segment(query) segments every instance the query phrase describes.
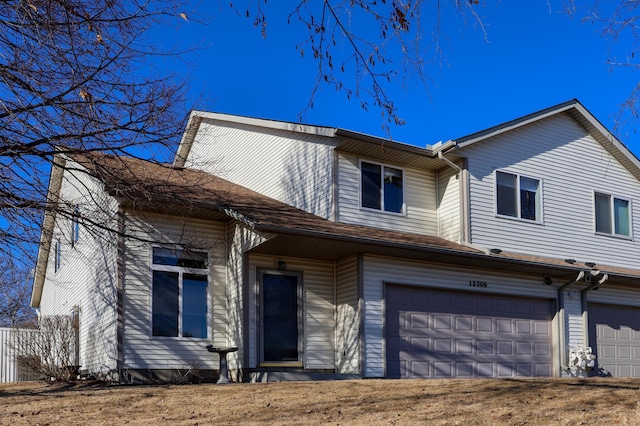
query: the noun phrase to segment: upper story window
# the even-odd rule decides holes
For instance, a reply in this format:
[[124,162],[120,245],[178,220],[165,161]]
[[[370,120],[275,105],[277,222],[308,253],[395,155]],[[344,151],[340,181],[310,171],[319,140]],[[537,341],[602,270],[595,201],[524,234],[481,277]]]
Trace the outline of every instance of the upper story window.
[[172,249],[157,247],[153,249],[152,270],[152,336],[196,338],[208,338],[208,333],[207,319],[208,315],[208,254],[204,252],[197,252],[178,249]]
[[72,217],[71,226],[71,242],[72,248],[76,244],[79,239],[80,229],[80,214],[79,207],[75,205]]
[[595,232],[599,233],[627,237],[631,237],[631,225],[630,200],[615,197],[606,193],[594,192],[595,208]]
[[517,218],[531,221],[540,222],[542,218],[541,211],[541,181],[537,179],[500,171],[495,171],[496,183],[496,209],[497,215]]
[[60,239],[58,239],[55,244],[54,259],[54,272],[56,272],[60,269],[61,265],[61,243]]
[[379,164],[361,161],[361,207],[366,208],[395,213],[403,213],[404,209],[404,183],[403,170]]

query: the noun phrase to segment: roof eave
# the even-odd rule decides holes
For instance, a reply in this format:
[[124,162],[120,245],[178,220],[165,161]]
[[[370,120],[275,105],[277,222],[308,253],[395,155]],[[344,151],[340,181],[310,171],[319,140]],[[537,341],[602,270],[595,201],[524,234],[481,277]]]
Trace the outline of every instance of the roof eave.
[[[43,288],[46,275],[52,239],[56,216],[55,209],[48,209],[45,212],[43,221],[35,271],[34,280],[30,302],[30,307],[39,308],[40,306]],[[55,154],[53,159],[46,205],[51,206],[58,203],[66,161],[66,158],[60,154]]]

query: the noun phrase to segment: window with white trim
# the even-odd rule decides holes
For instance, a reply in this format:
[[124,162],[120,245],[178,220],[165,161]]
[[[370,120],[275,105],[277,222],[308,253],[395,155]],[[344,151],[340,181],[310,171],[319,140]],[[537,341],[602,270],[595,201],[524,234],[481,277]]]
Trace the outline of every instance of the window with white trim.
[[208,326],[207,322],[208,312],[208,253],[202,252],[158,247],[154,247],[152,259],[152,335],[165,337],[208,338]]
[[597,233],[628,237],[631,237],[631,223],[630,200],[619,198],[606,193],[594,192],[594,199],[595,221],[595,232]]
[[361,207],[371,209],[396,213],[404,213],[404,182],[403,170],[379,164],[362,161],[360,165],[361,169]]
[[541,180],[516,174],[499,171],[495,171],[496,190],[496,212],[498,216],[504,216],[511,217],[538,222],[542,222],[541,211]]

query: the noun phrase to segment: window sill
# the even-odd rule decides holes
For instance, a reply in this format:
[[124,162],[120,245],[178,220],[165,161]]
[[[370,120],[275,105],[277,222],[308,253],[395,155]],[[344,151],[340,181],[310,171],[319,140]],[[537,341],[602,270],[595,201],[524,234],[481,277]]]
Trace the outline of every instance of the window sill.
[[161,336],[149,336],[149,340],[159,340],[164,341],[168,340],[179,341],[184,341],[205,342],[211,342],[211,339],[208,337],[197,337],[199,338],[191,337],[183,337]]
[[595,232],[594,235],[599,236],[618,239],[619,240],[629,241],[633,241],[633,237],[632,236],[628,236],[615,234],[611,234],[599,232]]
[[360,211],[366,212],[370,212],[378,214],[383,214],[398,217],[406,218],[407,216],[406,212],[404,207],[402,212],[394,212],[364,207],[360,206]]
[[496,214],[495,217],[499,219],[503,219],[515,221],[517,222],[543,226],[545,222],[541,221],[538,221],[509,216]]

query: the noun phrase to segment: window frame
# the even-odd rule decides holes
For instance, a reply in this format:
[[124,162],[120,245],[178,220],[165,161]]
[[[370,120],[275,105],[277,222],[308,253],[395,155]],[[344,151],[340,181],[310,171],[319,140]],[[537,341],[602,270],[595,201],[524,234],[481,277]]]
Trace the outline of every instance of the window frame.
[[[149,264],[150,264],[149,289],[149,339],[200,341],[211,340],[212,336],[211,299],[212,295],[211,282],[211,256],[209,250],[195,249],[189,249],[181,246],[177,247],[169,247],[161,245],[151,245]],[[154,271],[169,272],[173,272],[178,273],[178,336],[161,336],[153,334],[154,307],[153,304]],[[183,305],[184,283],[183,274],[203,275],[207,277],[206,298],[206,337],[195,337],[183,336],[183,323],[184,309]],[[154,249],[185,250],[197,253],[205,253],[207,256],[207,268],[198,268],[157,264],[153,262],[154,253]]]
[[[494,200],[493,204],[495,217],[519,221],[527,223],[542,225],[544,223],[543,192],[544,181],[540,178],[520,173],[499,169],[495,169],[493,175],[493,186]],[[517,216],[511,216],[498,213],[498,173],[501,173],[514,176],[516,177],[516,210]],[[534,220],[522,217],[521,198],[520,189],[521,191],[521,180],[522,178],[539,181],[538,194],[539,206],[536,210],[537,218]]]
[[[359,188],[358,194],[359,200],[359,206],[360,210],[406,217],[407,213],[406,194],[406,173],[404,168],[384,163],[363,159],[359,159],[358,170],[359,180],[358,178]],[[381,180],[382,178],[380,193],[380,202],[381,208],[379,209],[363,206],[363,184],[362,180],[363,178],[362,167],[363,163],[379,166],[381,167]],[[402,206],[399,212],[385,210],[384,201],[384,171],[387,167],[391,169],[399,170],[402,175]]]
[[[611,237],[622,239],[633,240],[633,218],[632,199],[618,196],[606,191],[593,190],[592,195],[593,232],[596,235]],[[596,205],[596,196],[597,194],[609,197],[609,204],[611,233],[603,232],[597,230],[596,225],[597,212]],[[628,223],[629,235],[621,234],[616,233],[615,226],[616,219],[615,218],[615,200],[618,200],[627,202],[628,208]]]

